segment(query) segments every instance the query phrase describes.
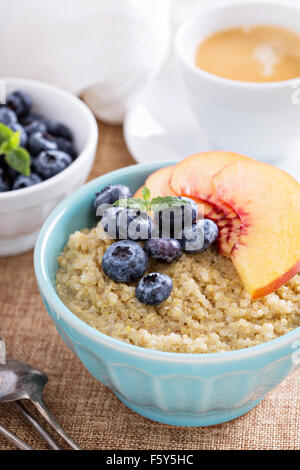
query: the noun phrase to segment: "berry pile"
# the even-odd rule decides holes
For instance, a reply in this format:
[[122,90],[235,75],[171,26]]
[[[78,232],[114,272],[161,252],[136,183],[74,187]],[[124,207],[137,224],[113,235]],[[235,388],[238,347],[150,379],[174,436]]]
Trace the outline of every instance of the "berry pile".
[[[56,175],[68,167],[77,156],[74,146],[72,133],[68,126],[60,122],[52,121],[43,116],[32,112],[32,100],[28,94],[20,90],[10,93],[7,97],[5,105],[0,105],[0,132],[2,139],[4,134],[9,141],[16,140],[11,131],[18,134],[18,144],[13,148],[11,142],[5,146],[1,140],[0,163],[0,192],[21,189],[37,184]],[[14,158],[7,158],[4,149],[15,150]]]
[[[117,282],[125,283],[139,280],[136,289],[136,296],[139,301],[148,305],[157,305],[168,299],[173,287],[172,281],[167,275],[160,273],[150,273],[143,277],[148,268],[149,257],[160,262],[170,263],[179,258],[183,252],[191,254],[204,251],[210,247],[216,240],[218,236],[218,227],[214,222],[208,219],[198,219],[198,205],[190,198],[176,197],[156,198],[150,201],[150,192],[144,187],[143,199],[133,199],[129,187],[122,185],[108,185],[95,195],[94,208],[104,230],[110,238],[118,240],[109,247],[104,254],[102,261],[102,268],[107,276]],[[154,222],[148,214],[150,209],[154,217]],[[143,248],[138,242],[144,242]],[[168,237],[162,236],[167,233]]]

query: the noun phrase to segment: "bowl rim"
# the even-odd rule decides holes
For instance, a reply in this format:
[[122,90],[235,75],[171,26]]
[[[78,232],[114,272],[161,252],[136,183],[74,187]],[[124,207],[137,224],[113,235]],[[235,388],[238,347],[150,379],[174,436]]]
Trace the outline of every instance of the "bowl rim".
[[10,202],[15,198],[21,196],[31,197],[37,194],[39,190],[47,191],[57,184],[62,183],[65,177],[70,177],[73,171],[76,172],[76,169],[81,166],[83,160],[85,160],[93,151],[93,149],[98,139],[98,126],[95,118],[92,112],[86,104],[76,96],[69,92],[57,86],[41,81],[23,78],[1,77],[1,81],[7,84],[22,88],[21,87],[25,84],[33,88],[38,88],[46,92],[50,90],[51,92],[56,93],[58,99],[65,99],[77,106],[85,117],[88,129],[88,135],[84,146],[78,155],[66,169],[54,176],[35,185],[17,190],[7,191],[0,193],[0,203]]
[[70,325],[84,335],[97,342],[126,353],[132,355],[160,361],[175,362],[185,362],[212,363],[224,362],[246,358],[254,357],[266,353],[271,353],[273,350],[287,345],[293,341],[300,339],[300,327],[297,328],[277,338],[258,345],[237,350],[214,353],[185,353],[167,352],[145,348],[127,343],[107,335],[97,330],[86,323],[74,314],[67,308],[59,297],[47,274],[45,254],[45,249],[50,236],[57,223],[64,215],[68,210],[71,205],[95,192],[96,187],[103,184],[103,186],[116,176],[123,176],[147,171],[152,172],[162,167],[172,165],[177,163],[177,161],[160,162],[136,164],[110,172],[94,179],[77,190],[60,203],[52,212],[48,217],[43,225],[36,244],[34,252],[34,268],[36,277],[41,293],[54,310],[60,316]]
[[251,2],[242,3],[230,2],[199,13],[195,16],[187,20],[180,26],[176,32],[174,40],[174,46],[177,57],[181,62],[190,72],[196,76],[204,78],[213,82],[218,85],[224,86],[235,89],[235,88],[246,89],[256,91],[265,91],[287,87],[293,88],[293,83],[300,80],[300,75],[291,79],[268,82],[249,82],[221,77],[198,67],[187,58],[188,54],[184,54],[182,41],[185,33],[207,15],[213,14],[215,12],[223,11],[238,8],[242,6],[248,7],[249,6],[259,8],[266,6],[268,8],[279,8],[293,12],[297,11],[300,15],[300,7],[291,4],[273,3],[266,1],[260,2]]

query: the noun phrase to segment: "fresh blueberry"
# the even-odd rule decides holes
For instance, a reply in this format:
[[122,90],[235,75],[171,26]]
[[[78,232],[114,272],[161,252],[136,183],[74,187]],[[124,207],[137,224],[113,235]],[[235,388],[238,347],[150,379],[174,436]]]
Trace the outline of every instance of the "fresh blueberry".
[[125,283],[133,281],[141,277],[147,269],[148,265],[148,256],[138,243],[128,240],[124,240],[112,244],[105,252],[102,261],[102,268],[107,276],[117,282],[123,282]]
[[135,241],[140,241],[149,239],[154,231],[154,227],[151,219],[146,212],[133,209],[126,209],[118,207],[109,207],[104,213],[101,222],[103,228],[110,238],[117,239],[129,239]]
[[173,287],[173,283],[169,276],[159,273],[150,273],[141,279],[137,285],[135,294],[138,300],[143,303],[147,305],[157,305],[161,303],[166,300],[169,296],[171,292]]
[[7,177],[2,168],[0,168],[0,192],[4,192],[9,191],[10,187],[8,178]]
[[30,176],[20,175],[17,177],[12,187],[13,190],[16,190],[26,188],[42,182],[42,180],[37,174],[33,173],[31,173]]
[[47,129],[48,120],[44,117],[39,114],[35,113],[29,113],[27,116],[23,117],[20,119],[20,123],[24,126],[26,126],[30,124],[35,121],[37,121],[43,123],[46,127]]
[[57,150],[51,150],[47,151],[43,151],[34,159],[34,166],[35,170],[43,179],[47,179],[61,172],[72,163],[71,157],[67,154],[61,151]]
[[[182,207],[183,223],[184,221],[184,217],[191,218],[193,224],[194,223],[195,223],[198,216],[198,206],[196,202],[192,199],[187,197],[180,196],[177,198],[185,201],[190,205],[183,205]],[[187,220],[188,225],[189,224],[189,220]]]
[[36,172],[35,163],[37,159],[37,156],[32,156],[32,154],[30,159],[31,161],[31,172]]
[[105,186],[101,191],[95,194],[94,207],[97,211],[98,207],[104,204],[107,204],[112,205],[118,200],[123,197],[130,198],[132,197],[132,194],[130,190],[127,186],[119,184],[120,185],[113,185],[115,186],[109,185]]
[[110,204],[104,204],[100,206],[99,205],[96,215],[101,218],[101,224],[104,230],[110,238],[117,239],[118,231],[118,227],[119,221],[118,216],[120,211],[124,210],[124,208],[108,205]]
[[72,142],[62,137],[58,137],[55,139],[59,150],[63,151],[68,154],[74,159],[76,159],[77,155],[77,153]]
[[55,150],[59,147],[58,146],[54,138],[48,134],[46,133],[37,132],[30,135],[28,141],[28,148],[31,154],[34,155],[38,155],[41,151]]
[[21,147],[25,147],[27,143],[27,139],[28,139],[26,131],[25,131],[23,126],[22,126],[18,123],[11,123],[13,124],[9,125],[10,129],[12,129],[14,132],[19,131],[20,133],[20,145]]
[[61,122],[49,121],[47,125],[47,132],[56,137],[61,137],[71,141],[73,140],[73,135],[69,127],[62,123]]
[[185,227],[189,226],[196,221],[198,214],[198,207],[196,203],[191,199],[184,197],[178,197],[178,199],[184,200],[189,204],[178,205],[158,211],[154,211],[154,219],[159,229],[159,237],[164,238],[175,238],[178,233]]
[[7,164],[5,160],[3,160],[1,161],[1,165],[0,172],[2,169],[4,173],[7,181],[8,180],[10,184],[11,186],[15,180],[20,174],[20,173],[15,170],[10,166]]
[[125,209],[119,213],[119,238],[122,239],[127,238],[131,240],[137,241],[141,241],[149,239],[152,235],[154,231],[154,226],[152,221],[148,214],[144,211],[133,209]]
[[184,252],[191,253],[203,252],[209,248],[216,240],[218,236],[218,228],[216,224],[212,221],[208,219],[199,219],[196,223],[189,227],[186,227],[181,233],[179,237],[182,247]]
[[7,96],[6,104],[9,107],[16,113],[19,118],[28,114],[29,114],[32,106],[32,101],[29,95],[22,91],[18,90],[17,90]]
[[33,134],[38,132],[43,134],[46,133],[46,124],[39,120],[33,120],[24,126],[25,130],[28,135]]
[[175,260],[179,258],[182,254],[182,248],[181,244],[178,240],[174,239],[160,238],[151,238],[146,241],[144,245],[144,250],[148,253],[149,257],[159,261],[170,263]]
[[17,122],[17,116],[14,111],[5,106],[1,106],[3,107],[0,107],[0,122],[5,125],[8,126],[9,126],[12,124]]

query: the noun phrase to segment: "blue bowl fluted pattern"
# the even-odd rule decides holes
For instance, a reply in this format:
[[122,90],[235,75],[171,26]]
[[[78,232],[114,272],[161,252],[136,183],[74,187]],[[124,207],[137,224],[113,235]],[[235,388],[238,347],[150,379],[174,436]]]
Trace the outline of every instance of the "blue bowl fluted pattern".
[[188,426],[201,426],[217,424],[242,415],[253,407],[272,389],[300,365],[300,328],[279,338],[264,344],[247,349],[223,353],[209,354],[178,354],[149,350],[127,344],[105,335],[87,325],[68,310],[61,301],[55,291],[55,278],[57,267],[57,257],[67,241],[69,234],[79,229],[92,226],[95,222],[92,207],[94,193],[108,183],[116,184],[120,183],[127,184],[134,190],[143,184],[147,176],[156,169],[166,164],[157,164],[136,165],[102,176],[78,190],[59,205],[48,218],[43,227],[36,245],[34,259],[36,276],[43,301],[58,331],[66,343],[95,377],[114,392],[125,404],[135,411],[149,418],[168,424]]

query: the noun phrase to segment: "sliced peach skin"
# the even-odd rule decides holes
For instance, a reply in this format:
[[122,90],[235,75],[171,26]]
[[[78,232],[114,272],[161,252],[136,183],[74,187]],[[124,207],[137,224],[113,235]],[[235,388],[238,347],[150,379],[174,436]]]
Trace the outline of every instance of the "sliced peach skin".
[[247,292],[255,299],[271,293],[283,285],[300,270],[300,184],[292,177],[278,168],[251,160],[240,160],[221,169],[213,178],[213,183],[216,193],[216,197],[229,206],[237,213],[241,220],[242,225],[239,239],[232,252],[232,260]]

